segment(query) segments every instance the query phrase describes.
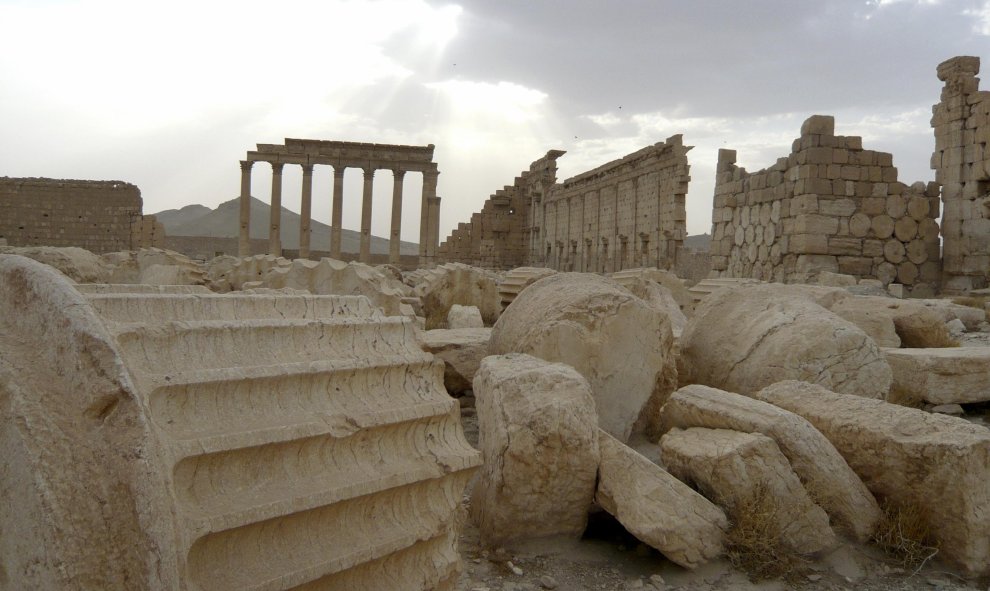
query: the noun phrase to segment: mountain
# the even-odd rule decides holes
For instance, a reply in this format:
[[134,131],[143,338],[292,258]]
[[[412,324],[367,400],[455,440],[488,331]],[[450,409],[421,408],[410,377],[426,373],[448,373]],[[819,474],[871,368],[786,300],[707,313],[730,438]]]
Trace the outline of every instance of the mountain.
[[[239,198],[221,204],[213,210],[201,205],[191,205],[178,209],[167,210],[154,214],[157,220],[165,226],[166,234],[176,236],[235,237],[239,234]],[[252,197],[250,237],[254,239],[267,239],[271,205]],[[283,207],[281,211],[281,235],[283,247],[289,249],[298,249],[300,215]],[[330,226],[311,220],[311,249],[315,251],[330,251]],[[341,248],[343,252],[357,253],[360,249],[360,232],[342,229]],[[371,236],[371,253],[387,255],[389,246],[388,238]],[[404,255],[418,255],[418,244],[404,241],[400,243],[400,253]]]
[[687,236],[684,241],[684,247],[694,250],[704,252],[708,252],[711,238],[710,234],[697,235]]

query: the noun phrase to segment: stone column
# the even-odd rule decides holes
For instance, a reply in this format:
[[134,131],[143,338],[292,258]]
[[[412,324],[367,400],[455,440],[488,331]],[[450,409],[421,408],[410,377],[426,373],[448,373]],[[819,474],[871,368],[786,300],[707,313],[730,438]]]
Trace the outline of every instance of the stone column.
[[241,185],[239,201],[240,212],[239,229],[238,254],[241,257],[251,256],[250,239],[249,231],[250,227],[251,197],[251,172],[254,161],[240,160],[241,174]]
[[428,257],[430,233],[430,200],[436,196],[437,184],[439,172],[434,170],[430,170],[423,173],[423,181],[420,224],[419,263],[421,267],[428,267],[432,262]]
[[336,166],[334,169],[334,176],[332,200],[331,225],[331,239],[330,254],[331,258],[337,259],[341,259],[342,217],[342,199],[343,185],[345,166]]
[[303,172],[302,185],[300,226],[299,247],[298,257],[304,259],[310,257],[311,235],[311,213],[313,164],[306,164],[301,167]]
[[401,220],[402,210],[402,195],[405,170],[394,170],[393,181],[392,206],[391,217],[391,227],[389,249],[389,263],[396,265],[400,263]]
[[281,256],[282,252],[280,233],[281,201],[282,179],[283,163],[273,162],[272,167],[273,171],[272,182],[269,239],[269,254],[276,256]]
[[363,169],[364,175],[361,224],[360,248],[359,261],[365,263],[370,263],[371,259],[370,249],[371,245],[372,196],[373,194],[373,180],[376,169],[370,167]]
[[437,263],[437,251],[439,243],[439,219],[441,198],[437,196],[430,199],[429,220],[429,228],[427,256],[431,264]]

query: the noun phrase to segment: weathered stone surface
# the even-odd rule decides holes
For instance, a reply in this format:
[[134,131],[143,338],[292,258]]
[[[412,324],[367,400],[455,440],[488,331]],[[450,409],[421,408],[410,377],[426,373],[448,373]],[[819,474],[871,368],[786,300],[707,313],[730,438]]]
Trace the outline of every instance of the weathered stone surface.
[[[46,279],[19,261],[0,260],[1,380],[6,407],[0,422],[5,452],[0,468],[4,482],[23,481],[20,489],[0,491],[0,518],[5,542],[24,545],[0,558],[14,588],[167,589],[245,589],[263,581],[272,591],[314,584],[352,588],[393,588],[396,577],[422,588],[447,588],[457,579],[455,519],[463,489],[480,459],[463,438],[454,401],[440,388],[440,364],[418,347],[410,320],[385,317],[362,296],[206,295],[136,288],[134,294],[112,290],[79,293],[61,279]],[[69,370],[55,377],[38,358],[56,354]],[[39,513],[34,486],[43,485],[49,507]],[[16,347],[29,333],[39,340],[25,353]]]
[[444,362],[444,385],[449,394],[456,396],[472,389],[472,382],[483,358],[488,356],[492,328],[469,328],[467,329],[440,329],[417,332],[417,337],[424,351],[431,353]]
[[703,427],[765,434],[773,439],[790,462],[791,467],[833,520],[833,524],[848,532],[861,541],[869,540],[880,517],[880,510],[873,496],[831,443],[804,418],[770,404],[741,395],[699,385],[691,385],[674,392],[662,410],[662,424],[665,429]]
[[505,273],[505,275],[498,283],[498,290],[503,310],[510,304],[521,291],[533,283],[544,277],[557,273],[557,271],[553,269],[542,267],[518,267]]
[[263,287],[276,289],[287,288],[306,290],[315,295],[362,295],[381,308],[387,316],[413,315],[411,308],[402,303],[402,298],[408,294],[408,289],[400,282],[371,266],[357,262],[345,262],[323,257],[320,261],[312,261],[304,259],[295,259],[288,265],[277,265],[266,272],[262,277]]
[[990,347],[977,346],[927,349],[885,349],[884,354],[893,371],[894,376],[890,396],[899,402],[922,401],[937,405],[981,402],[990,401]]
[[827,385],[834,390],[879,399],[887,393],[891,379],[890,369],[876,344],[861,329],[818,305],[769,285],[749,285],[714,293],[706,299],[686,327],[680,340],[679,368],[682,384],[697,383],[751,395],[761,388],[780,380],[797,379]]
[[621,285],[626,286],[626,280],[633,278],[638,278],[657,283],[666,289],[677,303],[682,312],[686,314],[694,308],[694,299],[684,279],[677,276],[674,272],[662,269],[645,267],[620,270],[612,274],[611,278]]
[[723,552],[723,537],[729,523],[722,510],[660,467],[600,429],[599,442],[601,454],[598,485],[595,500],[637,538],[661,552],[672,561],[686,568],[692,568],[717,557]]
[[949,300],[943,299],[921,299],[916,302],[929,309],[934,313],[945,323],[956,319],[960,320],[968,331],[974,331],[979,330],[981,323],[987,321],[987,316],[985,311],[974,307],[957,304]]
[[547,362],[522,353],[484,358],[474,382],[479,426],[479,442],[484,464],[472,493],[471,514],[484,540],[495,545],[535,536],[564,535],[578,538],[586,528],[588,511],[594,498],[599,454],[596,412],[588,381],[567,365]]
[[830,307],[830,311],[859,327],[880,347],[900,347],[901,342],[894,325],[894,318],[905,313],[910,313],[910,306],[903,305],[903,300],[885,297],[876,297],[859,296],[841,299]]
[[560,273],[540,280],[523,291],[505,311],[493,328],[491,354],[522,352],[551,361],[559,361],[572,366],[588,379],[592,386],[601,427],[624,442],[634,430],[649,431],[654,427],[660,407],[676,386],[677,381],[672,352],[673,338],[668,318],[611,280],[592,274]]
[[873,493],[895,505],[917,511],[926,518],[940,547],[939,557],[974,575],[990,574],[990,486],[990,430],[960,419],[864,398],[834,393],[812,384],[790,381],[776,384],[759,392],[759,398],[805,417],[832,442]]
[[669,290],[659,283],[636,276],[623,278],[620,284],[652,307],[666,315],[670,322],[674,335],[679,336],[687,322],[687,318]]
[[73,247],[24,247],[0,246],[0,254],[17,255],[32,259],[44,264],[51,266],[73,281],[80,283],[104,283],[109,282],[112,266],[99,256],[81,248]]
[[498,277],[492,272],[459,263],[449,263],[426,271],[423,277],[413,290],[414,294],[421,298],[427,328],[441,328],[446,322],[448,310],[455,304],[477,307],[480,311],[485,325],[491,326],[500,315],[502,307],[498,289]]
[[454,304],[450,309],[447,316],[447,329],[454,329],[484,328],[484,324],[480,312],[476,306],[462,306],[458,304]]
[[782,542],[799,553],[812,554],[833,547],[837,541],[825,511],[814,503],[774,440],[764,435],[721,429],[691,428],[686,430],[674,429],[664,435],[660,442],[663,464],[671,474],[699,489],[705,496],[723,508],[731,518],[739,502],[753,496],[761,486],[766,486],[769,494],[774,498],[778,508],[773,517]]

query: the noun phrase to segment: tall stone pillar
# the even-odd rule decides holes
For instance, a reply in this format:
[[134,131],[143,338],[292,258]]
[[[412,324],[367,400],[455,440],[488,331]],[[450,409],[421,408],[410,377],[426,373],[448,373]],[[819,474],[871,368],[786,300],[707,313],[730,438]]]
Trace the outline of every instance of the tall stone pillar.
[[431,265],[437,263],[437,252],[439,244],[439,220],[441,197],[435,196],[430,199],[428,244],[427,255]]
[[402,196],[405,171],[396,169],[393,176],[393,184],[390,239],[389,248],[389,263],[396,265],[400,263],[401,220],[402,210]]
[[430,223],[430,200],[436,197],[437,184],[439,172],[434,170],[423,172],[423,181],[420,224],[419,267],[427,267],[431,265],[433,261],[429,259]]
[[250,236],[251,188],[251,172],[254,161],[240,160],[241,176],[241,184],[239,202],[239,230],[238,253],[239,257],[246,257],[251,255],[250,240]]
[[281,201],[282,179],[283,163],[273,162],[272,167],[273,171],[272,182],[269,239],[269,254],[276,256],[281,256],[282,252],[280,233],[281,209]]
[[364,178],[362,208],[361,225],[360,250],[359,258],[360,262],[366,263],[370,263],[371,259],[370,247],[371,245],[371,230],[372,210],[373,180],[376,169],[368,167],[364,169]]
[[306,164],[301,167],[303,172],[300,219],[299,258],[304,259],[310,257],[311,235],[311,220],[312,214],[311,210],[312,192],[313,168],[313,164]]
[[972,56],[957,56],[938,65],[937,76],[944,84],[939,103],[934,106],[931,123],[934,129],[935,145],[931,166],[936,172],[936,180],[941,186],[943,209],[941,223],[942,245],[942,277],[941,292],[946,293],[964,293],[990,285],[990,156],[985,154],[986,139],[990,136],[990,125],[985,118],[973,114],[979,107],[979,80],[980,58]]
[[345,167],[337,165],[334,169],[334,176],[332,200],[331,225],[331,258],[337,259],[341,259],[342,225],[342,196]]

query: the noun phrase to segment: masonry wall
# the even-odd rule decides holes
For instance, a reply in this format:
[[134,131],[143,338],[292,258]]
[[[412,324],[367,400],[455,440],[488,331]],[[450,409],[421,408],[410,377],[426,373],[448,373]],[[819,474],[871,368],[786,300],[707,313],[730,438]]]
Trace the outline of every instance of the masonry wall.
[[459,262],[490,269],[509,269],[530,264],[538,250],[536,240],[538,229],[534,222],[540,218],[539,205],[556,181],[556,159],[566,152],[552,149],[543,157],[535,161],[515,179],[513,185],[507,185],[493,194],[485,203],[481,211],[472,215],[470,222],[460,224],[439,247],[439,258],[441,262]]
[[95,181],[2,177],[0,181],[0,237],[10,246],[77,246],[96,253],[101,253],[155,246],[164,246],[164,227],[151,216],[143,216],[140,190],[134,185],[118,181]]
[[677,251],[686,236],[685,199],[690,178],[687,154],[691,147],[682,145],[682,135],[675,136],[555,185],[542,206],[544,218],[541,233],[545,265],[559,270],[590,272],[612,272],[626,268],[647,266],[671,269]]
[[805,121],[789,156],[779,159],[772,167],[751,173],[736,165],[736,151],[720,149],[714,201],[711,251],[714,276],[745,277],[781,282],[807,282],[823,270],[904,285],[913,296],[931,295],[937,292],[940,274],[938,185],[917,183],[910,187],[898,181],[891,154],[863,149],[860,136],[835,136],[833,117],[814,116]]
[[931,123],[935,133],[935,147],[931,164],[936,173],[936,181],[942,185],[943,213],[942,222],[943,244],[943,292],[956,293],[988,287],[990,283],[990,151],[986,148],[990,140],[990,91],[980,91],[978,77],[980,62],[979,57],[959,56],[938,65],[937,75],[944,83],[939,103],[934,105]]

